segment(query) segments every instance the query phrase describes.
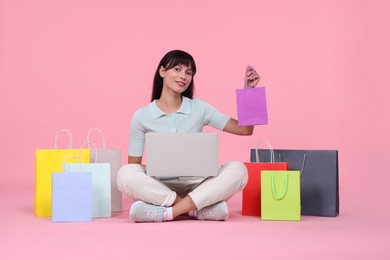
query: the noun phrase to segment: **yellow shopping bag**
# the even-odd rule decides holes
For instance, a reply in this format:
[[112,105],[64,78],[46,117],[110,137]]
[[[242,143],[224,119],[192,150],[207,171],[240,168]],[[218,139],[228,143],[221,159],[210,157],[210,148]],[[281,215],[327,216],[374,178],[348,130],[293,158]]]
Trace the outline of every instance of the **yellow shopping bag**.
[[[70,131],[66,129],[61,129],[56,133],[54,149],[36,149],[36,165],[35,188],[34,212],[36,217],[48,217],[52,215],[52,172],[61,172],[63,159],[67,156],[79,156],[81,153],[81,162],[86,163],[90,162],[90,150],[88,149],[78,149],[72,149],[72,135]],[[69,137],[69,149],[57,149],[57,139],[60,132],[67,132]],[[73,162],[77,162],[75,158]],[[70,159],[69,162],[72,162]]]

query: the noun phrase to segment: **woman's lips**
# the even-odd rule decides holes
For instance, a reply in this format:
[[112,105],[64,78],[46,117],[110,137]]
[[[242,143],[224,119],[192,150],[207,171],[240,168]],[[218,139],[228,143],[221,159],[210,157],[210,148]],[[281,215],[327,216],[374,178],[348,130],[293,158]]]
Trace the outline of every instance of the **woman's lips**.
[[178,81],[176,82],[180,87],[184,87],[185,86],[185,82]]

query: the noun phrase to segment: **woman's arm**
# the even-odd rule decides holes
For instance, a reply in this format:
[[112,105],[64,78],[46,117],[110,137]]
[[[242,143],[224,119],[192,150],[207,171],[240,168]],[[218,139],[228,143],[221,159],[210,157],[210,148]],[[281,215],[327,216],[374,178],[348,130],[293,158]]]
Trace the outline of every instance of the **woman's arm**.
[[131,164],[141,164],[142,160],[142,156],[140,157],[138,157],[128,156],[128,163]]
[[254,126],[239,126],[237,120],[233,118],[230,118],[228,122],[226,124],[223,130],[224,131],[232,134],[241,135],[251,135],[253,134]]

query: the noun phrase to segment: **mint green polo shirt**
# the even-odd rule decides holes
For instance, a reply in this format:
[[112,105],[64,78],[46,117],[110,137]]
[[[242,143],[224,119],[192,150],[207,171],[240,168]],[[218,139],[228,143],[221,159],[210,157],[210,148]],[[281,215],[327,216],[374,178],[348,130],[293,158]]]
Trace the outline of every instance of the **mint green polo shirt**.
[[156,104],[157,100],[155,100],[147,105],[135,111],[130,126],[130,139],[128,149],[128,155],[130,156],[139,157],[143,155],[145,139],[145,134],[148,132],[171,132],[175,133],[190,132],[202,132],[204,126],[208,125],[220,130],[223,130],[230,117],[220,112],[210,104],[199,99],[190,99],[186,97],[183,97],[182,105],[177,112],[171,114],[167,114],[160,110]]

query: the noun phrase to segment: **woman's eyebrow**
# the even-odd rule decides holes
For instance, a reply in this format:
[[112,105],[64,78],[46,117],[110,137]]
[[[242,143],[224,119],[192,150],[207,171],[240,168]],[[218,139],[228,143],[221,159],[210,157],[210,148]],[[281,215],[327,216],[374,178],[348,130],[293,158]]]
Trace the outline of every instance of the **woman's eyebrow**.
[[179,66],[181,68],[186,67],[187,70],[193,70],[192,67],[188,67],[187,65],[178,64],[175,66]]

